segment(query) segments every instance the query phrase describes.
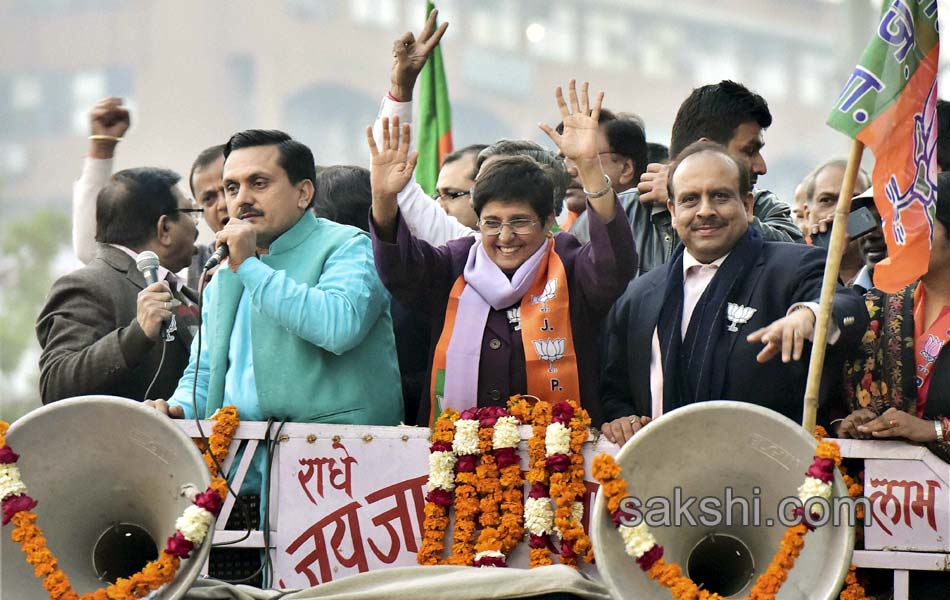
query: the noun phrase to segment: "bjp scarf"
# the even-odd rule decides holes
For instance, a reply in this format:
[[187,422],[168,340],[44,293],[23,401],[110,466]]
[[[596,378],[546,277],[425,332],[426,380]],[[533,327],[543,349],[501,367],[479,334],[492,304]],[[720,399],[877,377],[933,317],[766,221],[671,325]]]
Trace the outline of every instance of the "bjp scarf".
[[915,361],[915,381],[917,388],[917,409],[918,417],[922,416],[929,389],[931,369],[945,344],[950,340],[950,307],[944,307],[936,319],[928,328],[925,323],[924,312],[926,304],[926,293],[924,285],[918,285],[914,293]]
[[503,310],[520,302],[521,333],[526,361],[526,377],[529,394],[554,401],[579,398],[578,372],[570,322],[568,281],[564,265],[554,249],[554,239],[550,238],[509,279],[488,256],[480,239],[472,245],[463,272],[455,282],[449,296],[443,328],[435,351],[431,376],[429,421],[431,426],[445,408],[462,410],[471,406],[477,393],[479,365],[484,331],[490,310]]

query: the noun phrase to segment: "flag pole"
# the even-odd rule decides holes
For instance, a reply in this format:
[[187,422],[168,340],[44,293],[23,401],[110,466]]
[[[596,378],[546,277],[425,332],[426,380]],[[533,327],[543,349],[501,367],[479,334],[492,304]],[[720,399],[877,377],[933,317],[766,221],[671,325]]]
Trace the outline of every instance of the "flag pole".
[[816,320],[805,393],[802,426],[810,434],[814,434],[816,423],[819,391],[827,346],[827,338],[835,291],[838,280],[841,261],[848,242],[846,232],[855,183],[863,155],[864,143],[854,138],[851,148],[836,208],[821,290],[819,310]]

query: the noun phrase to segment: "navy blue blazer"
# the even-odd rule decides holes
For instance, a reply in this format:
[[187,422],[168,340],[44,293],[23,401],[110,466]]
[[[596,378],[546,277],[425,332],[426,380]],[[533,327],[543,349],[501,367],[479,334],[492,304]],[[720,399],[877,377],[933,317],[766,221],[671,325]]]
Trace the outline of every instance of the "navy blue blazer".
[[[789,307],[798,302],[818,302],[826,257],[823,249],[793,243],[765,242],[762,252],[743,284],[731,293],[729,301],[757,309],[747,323],[738,325],[738,333],[726,332],[729,357],[722,398],[708,398],[749,402],[775,410],[796,421],[801,421],[811,344],[806,341],[803,359],[784,364],[778,356],[763,364],[756,362],[756,355],[764,348],[763,344],[746,342],[746,337],[753,332],[785,316]],[[652,339],[661,310],[668,270],[659,267],[634,280],[612,309],[607,319],[604,354],[606,358],[601,379],[601,394],[606,420],[632,415],[651,415],[650,367]],[[852,353],[868,326],[869,319],[863,297],[839,283],[834,296],[833,318],[842,335],[826,354],[820,397],[819,423],[833,399],[829,396],[840,394],[840,381],[844,357]]]

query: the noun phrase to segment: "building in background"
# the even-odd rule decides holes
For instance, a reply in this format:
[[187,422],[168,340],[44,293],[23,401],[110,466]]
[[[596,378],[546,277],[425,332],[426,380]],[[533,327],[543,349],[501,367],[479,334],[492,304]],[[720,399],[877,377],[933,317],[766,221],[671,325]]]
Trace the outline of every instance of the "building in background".
[[[31,325],[50,281],[70,266],[68,223],[71,188],[87,148],[87,110],[106,95],[123,96],[132,109],[133,126],[118,150],[117,168],[148,164],[186,173],[200,149],[225,141],[234,131],[252,127],[284,129],[312,147],[318,164],[368,164],[363,128],[375,118],[379,101],[388,89],[392,41],[405,30],[420,30],[425,0],[0,0],[0,237],[5,240],[0,269],[0,386],[5,390],[1,408],[39,404],[35,387],[37,347]],[[442,43],[452,102],[455,147],[507,137],[533,139],[550,147],[537,122],[557,122],[552,90],[573,77],[606,92],[605,105],[616,111],[637,113],[646,120],[648,139],[666,144],[678,105],[694,87],[726,78],[737,79],[767,98],[775,117],[764,152],[770,171],[759,183],[789,200],[796,183],[814,164],[848,151],[850,140],[823,124],[829,110],[872,31],[882,0],[477,0],[439,0],[440,18],[452,23]]]
[[[420,28],[423,0],[161,0],[5,0],[0,35],[0,201],[4,213],[43,206],[64,209],[85,148],[86,111],[98,99],[110,94],[126,97],[133,108],[133,128],[120,149],[118,165],[157,164],[184,172],[198,151],[246,127],[281,127],[312,146],[318,164],[367,163],[362,130],[374,118],[380,96],[387,91],[391,41],[402,31]],[[443,45],[453,104],[454,130],[457,146],[505,137],[525,137],[548,143],[535,124],[556,119],[551,90],[573,76],[607,92],[605,104],[615,110],[636,112],[646,120],[650,140],[666,143],[676,108],[693,87],[725,78],[740,80],[767,98],[777,118],[766,140],[770,173],[761,182],[787,198],[801,174],[820,160],[847,150],[847,141],[824,125],[824,118],[862,45],[877,10],[869,0],[680,0],[442,1],[437,5],[451,25]]]

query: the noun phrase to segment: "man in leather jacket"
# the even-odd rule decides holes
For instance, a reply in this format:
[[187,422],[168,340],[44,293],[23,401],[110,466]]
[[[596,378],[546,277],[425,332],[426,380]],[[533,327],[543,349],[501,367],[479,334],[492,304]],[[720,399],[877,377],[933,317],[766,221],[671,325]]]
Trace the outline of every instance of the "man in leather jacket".
[[[703,139],[719,142],[736,155],[744,156],[750,164],[753,186],[759,176],[768,172],[762,153],[764,130],[772,124],[772,117],[765,100],[738,83],[723,81],[695,89],[680,107],[672,130],[670,156],[674,157],[690,143]],[[639,275],[667,262],[679,240],[672,226],[671,217],[666,207],[668,198],[667,181],[667,165],[655,163],[648,165],[638,187],[617,195],[631,225],[639,258]],[[751,227],[759,232],[765,241],[804,242],[802,233],[792,220],[789,206],[770,191],[753,187],[754,206]],[[586,218],[582,215],[570,230],[582,241],[587,233]]]

